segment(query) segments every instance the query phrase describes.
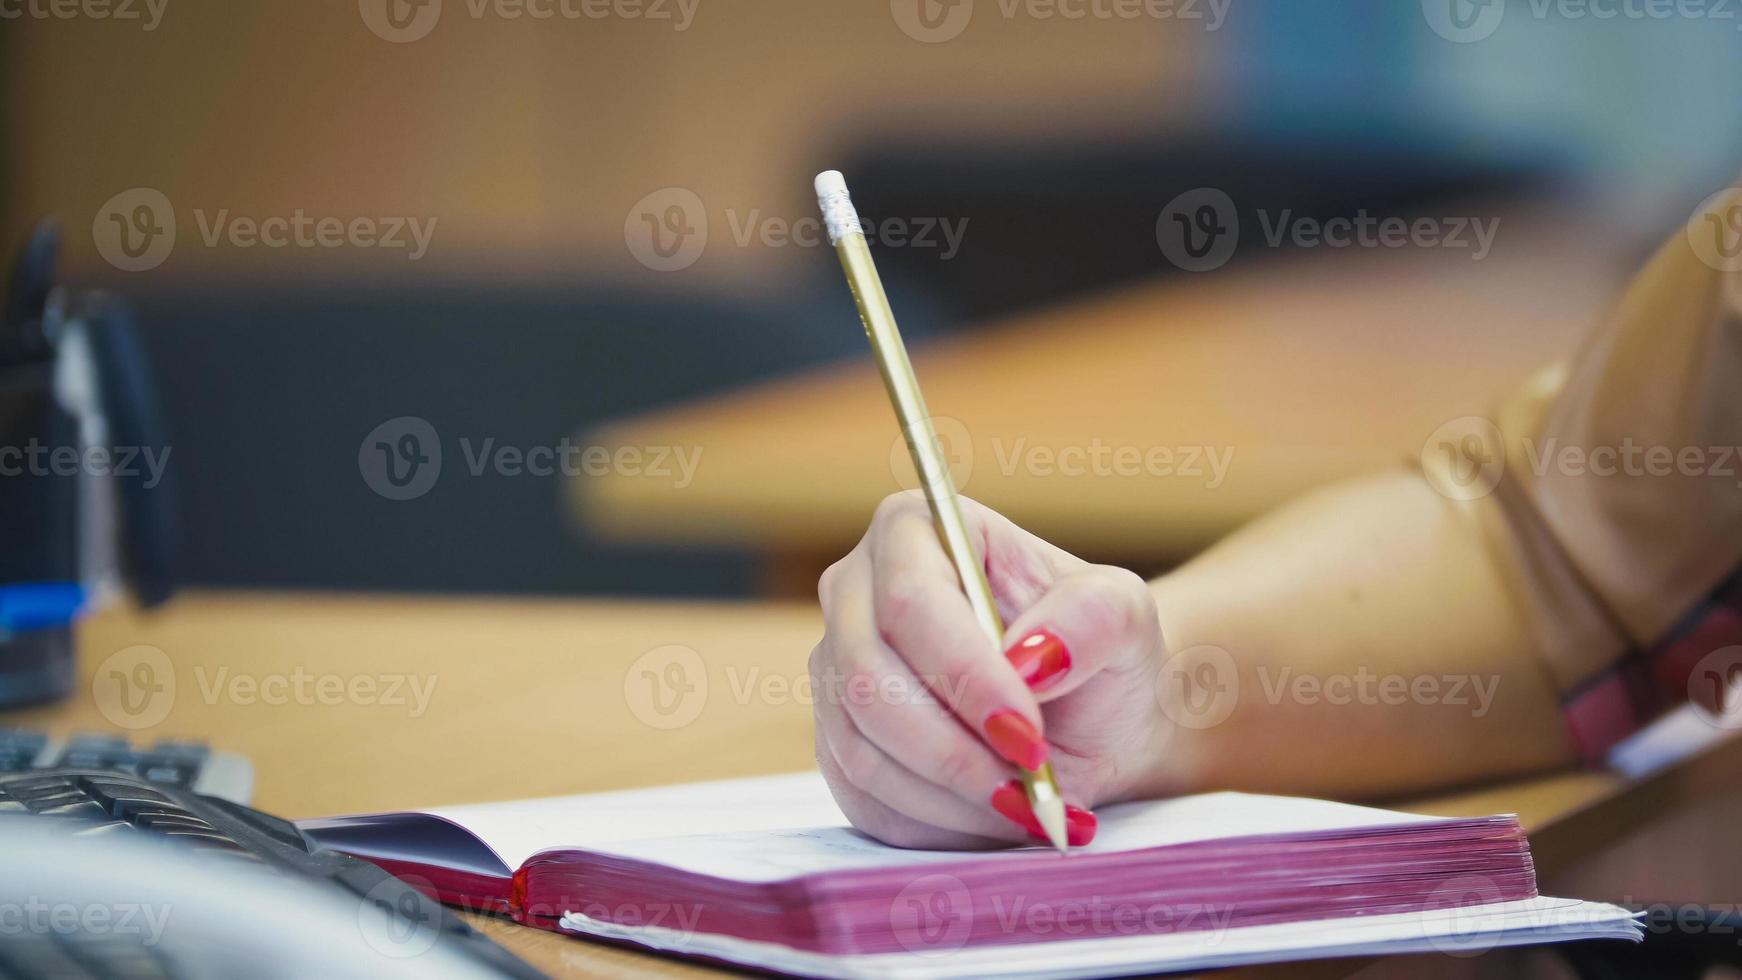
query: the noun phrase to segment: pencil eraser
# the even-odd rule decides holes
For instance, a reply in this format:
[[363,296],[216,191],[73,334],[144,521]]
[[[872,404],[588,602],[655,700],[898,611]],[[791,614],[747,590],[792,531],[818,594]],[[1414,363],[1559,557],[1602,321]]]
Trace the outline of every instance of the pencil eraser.
[[838,170],[830,170],[819,173],[815,178],[814,183],[815,190],[819,200],[833,194],[847,194],[847,189],[843,175]]
[[817,174],[814,185],[831,244],[836,244],[849,233],[863,232],[856,211],[851,202],[843,176],[839,171],[830,170]]

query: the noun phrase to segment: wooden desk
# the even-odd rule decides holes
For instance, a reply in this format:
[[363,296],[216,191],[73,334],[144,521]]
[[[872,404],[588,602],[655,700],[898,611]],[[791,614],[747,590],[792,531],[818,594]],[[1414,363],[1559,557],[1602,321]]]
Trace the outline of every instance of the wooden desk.
[[[1523,376],[1573,349],[1628,272],[1616,240],[1562,214],[1513,214],[1503,218],[1492,252],[1481,261],[1453,252],[1326,250],[1237,271],[1178,276],[999,323],[915,350],[916,368],[963,490],[1061,546],[1093,559],[1150,568],[1184,557],[1286,498],[1341,477],[1415,457],[1433,429],[1450,420],[1486,411]],[[852,546],[882,496],[915,483],[876,372],[868,358],[761,387],[622,421],[583,435],[583,445],[681,449],[701,456],[689,484],[629,467],[574,479],[571,493],[582,520],[595,532],[620,541],[729,545],[773,554],[782,567],[786,594],[808,595],[817,570]],[[858,330],[846,299],[817,329]],[[1220,477],[1206,461],[1211,452],[1226,461]]]
[[[288,818],[559,794],[801,769],[812,764],[810,707],[791,683],[805,677],[807,656],[822,627],[812,605],[300,597],[193,594],[152,617],[122,611],[96,617],[80,633],[80,686],[65,705],[0,714],[0,724],[42,727],[53,731],[120,730],[150,719],[134,738],[192,737],[247,755],[257,768],[256,805]],[[1609,774],[1573,773],[1427,801],[1417,808],[1451,815],[1518,811],[1531,831],[1539,869],[1549,883],[1590,863],[1618,841],[1635,838],[1670,815],[1720,803],[1742,788],[1742,740],[1733,740],[1642,785],[1628,786]],[[701,975],[700,967],[487,920],[483,926],[522,956],[552,974],[570,976]],[[677,680],[692,689],[687,700],[670,695],[665,716],[647,699],[642,668],[661,666],[670,646],[692,648],[706,665]],[[142,662],[152,657],[157,697],[134,699],[135,713],[95,696],[93,684],[115,666]],[[1710,868],[1735,860],[1679,838],[1672,845]],[[1342,975],[1349,964],[1289,966],[1286,976]],[[322,678],[338,678],[359,695],[322,698]],[[1633,898],[1699,900],[1710,896],[1634,891]],[[420,703],[406,682],[390,697],[395,677],[418,681],[428,698]],[[1600,882],[1580,897],[1626,898]],[[1619,880],[1629,888],[1649,873],[1628,870]],[[1654,852],[1654,867],[1671,859]]]

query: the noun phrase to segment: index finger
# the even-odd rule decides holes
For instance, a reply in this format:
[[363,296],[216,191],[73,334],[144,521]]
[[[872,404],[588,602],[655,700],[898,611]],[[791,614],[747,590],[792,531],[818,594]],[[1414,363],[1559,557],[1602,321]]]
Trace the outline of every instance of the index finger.
[[1037,769],[1049,758],[1039,706],[1031,691],[1001,653],[1001,637],[989,637],[976,618],[932,524],[930,511],[918,494],[892,498],[877,512],[877,532],[871,536],[874,600],[877,624],[887,643],[966,728],[975,733],[1007,761],[1028,769]]

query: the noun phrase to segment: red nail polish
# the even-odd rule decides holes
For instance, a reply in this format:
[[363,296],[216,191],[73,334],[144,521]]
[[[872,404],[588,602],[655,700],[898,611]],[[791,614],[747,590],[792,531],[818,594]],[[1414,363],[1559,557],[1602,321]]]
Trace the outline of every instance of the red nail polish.
[[[996,811],[1022,828],[1037,841],[1046,842],[1048,837],[1034,814],[1024,788],[1019,780],[1013,780],[1000,786],[992,795],[991,804]],[[1085,846],[1093,841],[1098,829],[1098,818],[1091,812],[1080,807],[1066,804],[1067,843],[1071,846]]]
[[1071,658],[1068,649],[1061,639],[1050,631],[1043,628],[1032,631],[1005,652],[1006,658],[1031,689],[1038,689],[1063,675],[1071,667]]
[[1028,800],[1024,789],[1019,781],[1013,780],[1002,785],[992,794],[991,803],[996,811],[1022,828],[1032,836],[1044,840],[1044,829],[1039,823]]
[[984,726],[987,740],[997,753],[1008,761],[1029,770],[1036,770],[1048,760],[1048,746],[1034,725],[1013,710],[1005,709],[992,713],[987,719]]
[[1066,804],[1067,841],[1070,846],[1084,846],[1093,841],[1098,829],[1098,818],[1091,812],[1076,806]]

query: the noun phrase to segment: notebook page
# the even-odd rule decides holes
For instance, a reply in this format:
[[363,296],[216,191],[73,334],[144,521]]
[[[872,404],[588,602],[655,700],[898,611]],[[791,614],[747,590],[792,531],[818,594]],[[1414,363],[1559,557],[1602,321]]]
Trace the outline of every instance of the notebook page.
[[[906,850],[889,847],[844,826],[713,832],[680,837],[633,839],[595,842],[587,850],[680,868],[685,871],[747,882],[767,882],[813,873],[829,873],[876,867],[911,867],[962,860],[963,852]],[[1113,852],[1223,838],[1265,834],[1290,834],[1440,821],[1444,819],[1313,799],[1223,792],[1165,800],[1135,802],[1102,808],[1096,841],[1077,851]],[[991,852],[972,852],[975,859],[1008,860],[1031,856],[1042,847]]]
[[622,926],[572,912],[561,920],[563,930],[620,940],[682,955],[708,957],[796,976],[857,978],[894,977],[929,980],[992,975],[1031,978],[1098,977],[1181,971],[1306,959],[1414,952],[1437,952],[1470,955],[1495,947],[1586,939],[1638,940],[1643,934],[1637,915],[1615,905],[1545,897],[1465,908],[1242,927],[1203,932],[1087,938],[997,946],[952,947],[947,940],[929,949],[918,942],[911,952],[839,956],[804,951],[776,944],[653,926]]
[[[961,854],[891,849],[851,830],[819,773],[809,772],[500,803],[447,807],[427,811],[463,827],[490,847],[512,869],[540,850],[568,847],[663,863],[699,873],[748,881],[776,880],[810,872],[958,860]],[[1439,819],[1327,801],[1233,793],[1216,793],[1170,800],[1137,802],[1102,808],[1100,829],[1091,851],[1116,851],[1224,837],[1379,826]]]
[[555,847],[591,848],[628,839],[847,825],[819,773],[809,772],[527,800],[436,808],[425,811],[466,829],[493,850],[510,869],[517,868],[532,854]]

